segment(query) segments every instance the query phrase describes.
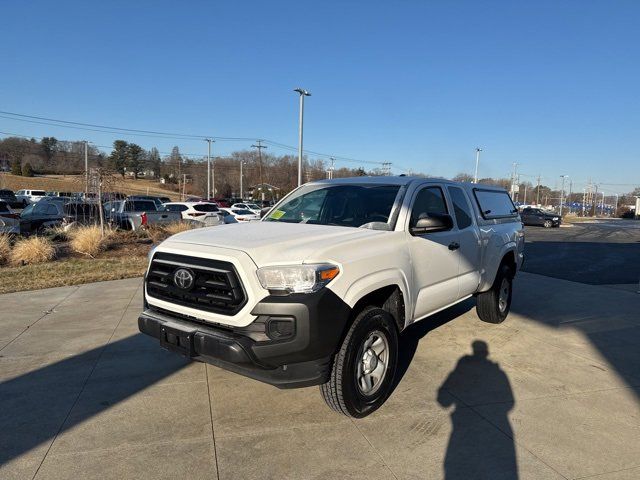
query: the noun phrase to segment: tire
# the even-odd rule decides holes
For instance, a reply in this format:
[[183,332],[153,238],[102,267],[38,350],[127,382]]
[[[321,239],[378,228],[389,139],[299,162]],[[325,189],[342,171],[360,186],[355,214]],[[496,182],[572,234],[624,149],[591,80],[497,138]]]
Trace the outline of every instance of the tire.
[[[372,413],[384,403],[391,392],[397,364],[398,348],[398,332],[393,316],[385,310],[375,307],[366,307],[355,319],[334,358],[329,381],[319,387],[325,401],[330,408],[337,412],[353,418],[362,418]],[[375,381],[375,375],[368,375],[367,370],[375,372],[378,368],[384,368],[378,381]],[[379,366],[386,364],[386,368]],[[377,345],[375,349],[370,347]]]
[[544,228],[551,228],[553,226],[553,222],[550,220],[545,220],[543,224]]
[[491,289],[477,295],[477,302],[476,309],[478,317],[483,321],[488,323],[497,324],[502,323],[508,315],[510,308],[512,297],[513,272],[506,264],[502,264],[499,269]]

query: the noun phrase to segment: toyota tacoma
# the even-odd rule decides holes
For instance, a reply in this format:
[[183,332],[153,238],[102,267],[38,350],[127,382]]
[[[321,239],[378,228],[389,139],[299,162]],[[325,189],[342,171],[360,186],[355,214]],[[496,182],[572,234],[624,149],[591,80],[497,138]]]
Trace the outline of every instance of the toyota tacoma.
[[350,417],[364,417],[379,408],[391,392],[398,360],[399,337],[407,327],[472,296],[476,297],[478,318],[491,323],[501,323],[509,312],[512,295],[512,281],[523,260],[524,236],[520,217],[508,194],[501,188],[429,178],[398,176],[323,180],[306,184],[292,191],[266,213],[261,221],[192,230],[174,235],[153,249],[144,281],[144,310],[139,319],[139,330],[153,337],[166,349],[283,388],[317,386],[329,407]]

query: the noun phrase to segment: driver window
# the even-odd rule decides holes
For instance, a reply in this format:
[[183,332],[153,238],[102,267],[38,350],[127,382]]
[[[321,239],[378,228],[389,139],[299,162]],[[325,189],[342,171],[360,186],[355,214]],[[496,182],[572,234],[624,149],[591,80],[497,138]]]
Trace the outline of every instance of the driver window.
[[431,214],[448,214],[447,208],[442,189],[434,186],[435,187],[426,187],[419,191],[414,201],[411,214],[410,225],[415,225],[418,219],[423,218]]

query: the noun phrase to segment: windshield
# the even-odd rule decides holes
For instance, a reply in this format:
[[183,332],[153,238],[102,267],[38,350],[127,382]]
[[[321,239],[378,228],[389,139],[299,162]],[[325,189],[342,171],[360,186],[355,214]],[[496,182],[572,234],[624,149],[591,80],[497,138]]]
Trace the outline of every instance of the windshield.
[[245,205],[248,207],[246,208],[258,210],[261,208],[256,204],[249,203]]
[[302,223],[356,227],[375,222],[387,223],[400,188],[395,185],[312,185],[301,189],[288,198],[269,214],[265,221],[277,221],[291,223]]

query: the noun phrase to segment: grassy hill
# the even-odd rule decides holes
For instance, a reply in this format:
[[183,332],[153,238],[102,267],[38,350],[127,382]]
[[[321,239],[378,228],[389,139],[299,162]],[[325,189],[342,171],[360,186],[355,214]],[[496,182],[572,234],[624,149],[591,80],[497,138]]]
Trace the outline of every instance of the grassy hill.
[[[0,188],[6,188],[16,191],[22,189],[41,189],[47,191],[65,191],[76,192],[84,190],[84,176],[80,175],[46,175],[30,177],[17,176],[6,173],[0,173]],[[127,194],[143,194],[167,196],[175,200],[178,200],[178,194],[165,189],[156,181],[141,179],[136,180],[128,178],[124,179],[119,176],[114,176],[109,186],[106,190],[118,191]]]

